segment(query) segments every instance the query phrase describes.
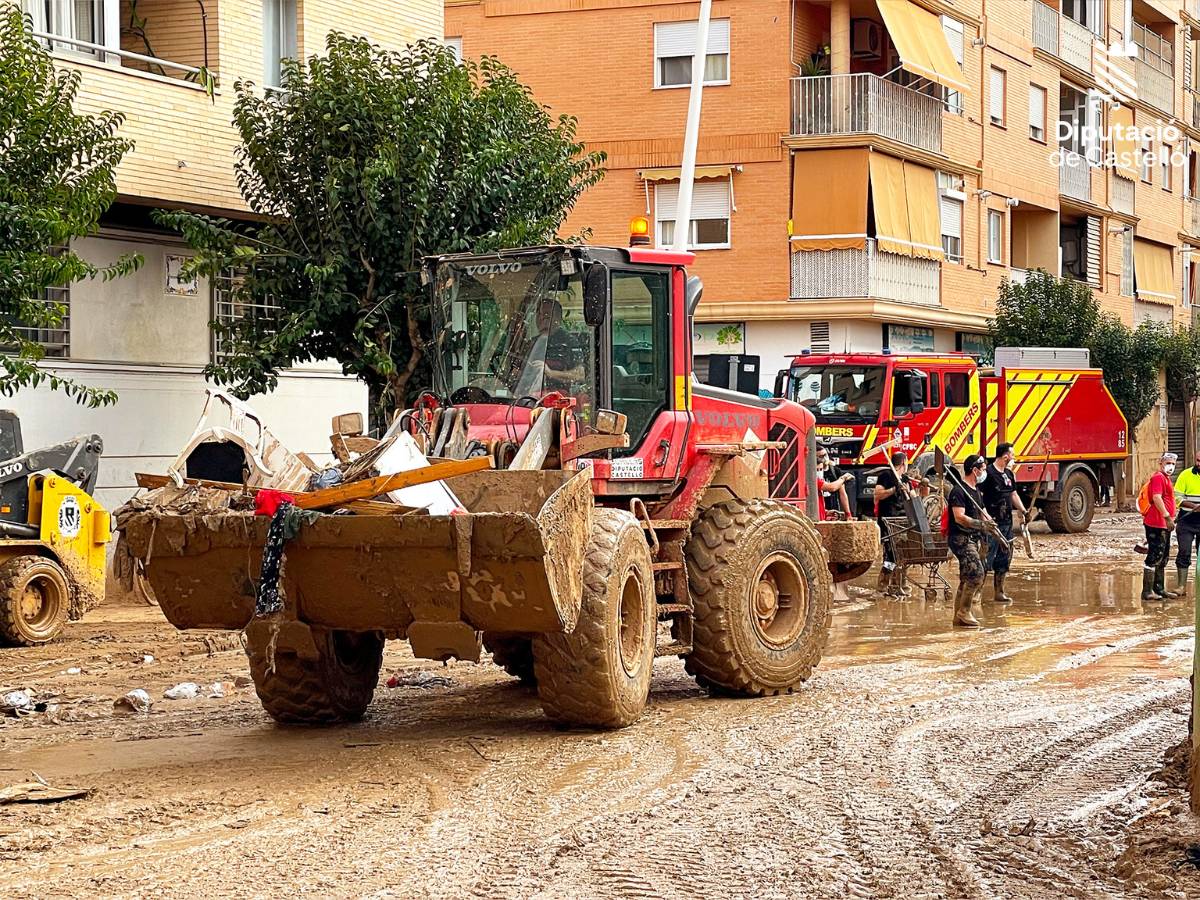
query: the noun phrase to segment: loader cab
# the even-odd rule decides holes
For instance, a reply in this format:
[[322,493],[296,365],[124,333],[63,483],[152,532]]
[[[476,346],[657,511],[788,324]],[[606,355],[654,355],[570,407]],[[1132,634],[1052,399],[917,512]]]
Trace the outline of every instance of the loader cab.
[[[554,391],[572,399],[583,434],[593,425],[596,409],[611,409],[628,416],[629,449],[613,451],[615,457],[642,457],[648,440],[672,442],[673,435],[659,436],[661,413],[687,406],[676,373],[686,349],[684,266],[692,256],[653,250],[557,246],[531,248],[484,256],[446,256],[427,261],[425,274],[432,287],[435,351],[432,358],[438,392],[457,405],[484,405],[501,408],[491,416],[507,427],[528,421],[528,410]],[[668,468],[667,454],[651,454],[642,471]],[[472,425],[485,417],[472,413]]]

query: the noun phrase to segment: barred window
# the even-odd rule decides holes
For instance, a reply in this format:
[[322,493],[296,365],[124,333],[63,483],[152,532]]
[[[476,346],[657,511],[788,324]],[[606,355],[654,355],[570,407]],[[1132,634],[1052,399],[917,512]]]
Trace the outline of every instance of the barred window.
[[25,339],[41,345],[47,358],[67,358],[70,354],[70,286],[47,288],[42,299],[34,303],[41,303],[47,306],[62,306],[62,318],[56,327],[48,328],[17,323],[14,327],[15,332]]
[[[221,325],[231,325],[239,321],[249,320],[266,323],[274,320],[279,305],[274,301],[256,302],[242,293],[241,289],[244,272],[229,267],[212,280],[212,320]],[[228,361],[231,351],[228,338],[214,330],[212,334],[211,357],[213,364],[221,365]]]

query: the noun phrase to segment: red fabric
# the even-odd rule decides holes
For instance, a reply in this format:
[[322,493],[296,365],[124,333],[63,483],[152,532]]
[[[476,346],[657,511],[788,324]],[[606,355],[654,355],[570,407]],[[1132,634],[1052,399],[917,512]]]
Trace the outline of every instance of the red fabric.
[[[1149,491],[1151,499],[1156,495],[1162,496],[1164,505],[1170,515],[1174,516],[1176,509],[1173,484],[1168,476],[1159,470],[1152,475],[1149,481]],[[1167,520],[1152,503],[1150,509],[1144,514],[1143,521],[1146,526],[1163,529],[1170,528]]]
[[291,494],[276,490],[264,489],[257,492],[255,496],[255,515],[273,516],[280,506],[286,502],[294,503],[295,497]]
[[824,500],[824,495],[825,483],[819,476],[817,479],[817,487],[818,505],[819,513],[818,520],[823,522],[826,518],[826,510]]

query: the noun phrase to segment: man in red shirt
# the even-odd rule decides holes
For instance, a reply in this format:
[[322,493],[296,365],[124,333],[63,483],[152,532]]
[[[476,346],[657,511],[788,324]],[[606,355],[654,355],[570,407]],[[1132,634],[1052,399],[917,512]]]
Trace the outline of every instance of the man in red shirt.
[[1170,536],[1175,527],[1176,506],[1172,478],[1177,458],[1176,454],[1166,451],[1160,458],[1159,470],[1152,475],[1148,484],[1150,505],[1143,516],[1148,552],[1144,563],[1142,601],[1159,600],[1180,596],[1165,587],[1165,569],[1170,549]]

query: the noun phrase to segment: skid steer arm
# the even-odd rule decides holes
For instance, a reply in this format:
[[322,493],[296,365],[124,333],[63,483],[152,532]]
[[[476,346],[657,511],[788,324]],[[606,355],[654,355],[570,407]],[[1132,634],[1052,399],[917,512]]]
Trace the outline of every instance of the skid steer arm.
[[98,434],[80,435],[71,441],[32,451],[0,462],[0,521],[23,524],[28,523],[29,477],[37,472],[50,470],[68,479],[89,494],[93,493],[97,480],[100,460],[103,452],[103,442]]

